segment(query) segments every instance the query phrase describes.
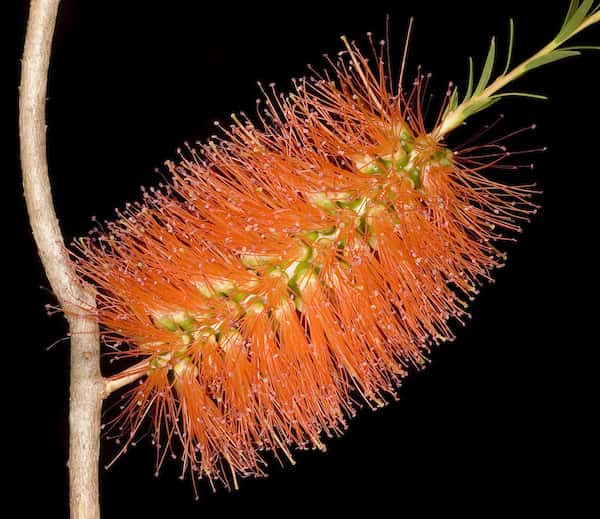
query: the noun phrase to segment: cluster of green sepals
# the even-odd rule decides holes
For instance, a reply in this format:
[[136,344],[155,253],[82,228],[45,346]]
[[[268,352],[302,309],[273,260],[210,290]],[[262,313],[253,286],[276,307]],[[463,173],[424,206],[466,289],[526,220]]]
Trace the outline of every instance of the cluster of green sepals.
[[415,141],[413,136],[406,128],[402,128],[398,133],[399,142],[393,153],[385,155],[378,155],[372,156],[368,155],[356,160],[356,167],[363,173],[375,175],[388,175],[392,173],[403,175],[411,181],[415,189],[419,189],[422,184],[420,168],[415,162],[418,155],[418,151],[415,146]]
[[[297,309],[304,311],[303,294],[308,287],[319,282],[320,265],[317,250],[335,248],[342,253],[346,245],[337,226],[307,231],[298,235],[298,255],[294,259],[285,261],[275,256],[256,254],[244,254],[239,257],[245,268],[262,276],[278,277],[284,281]],[[188,347],[191,343],[199,340],[205,343],[218,344],[223,351],[242,340],[239,330],[226,328],[225,322],[217,322],[209,326],[202,325],[191,313],[182,310],[173,312],[161,312],[153,317],[153,323],[157,328],[176,334],[183,345],[175,354],[167,353],[157,355],[150,364],[152,370],[171,366],[175,375],[192,365]],[[420,189],[422,185],[421,168],[417,159],[420,153],[419,144],[407,129],[402,128],[397,131],[398,142],[392,154],[366,155],[354,158],[354,166],[360,173],[387,178],[395,175],[399,178],[408,179],[414,189]],[[340,211],[352,211],[356,215],[348,220],[347,225],[354,225],[372,249],[377,250],[377,241],[368,220],[381,208],[381,203],[363,197],[353,198],[349,193],[337,192],[321,192],[307,195],[313,205],[332,215]],[[262,312],[266,306],[263,298],[252,293],[252,285],[241,288],[229,279],[213,279],[209,281],[195,283],[198,292],[206,298],[216,298],[226,301],[239,316],[250,312]],[[435,152],[430,158],[431,163],[450,165],[451,153],[447,149]],[[337,260],[345,263],[341,253]]]
[[[196,319],[191,313],[181,310],[174,312],[163,312],[153,318],[154,325],[159,329],[175,333],[183,346],[173,354],[167,353],[157,355],[150,363],[151,370],[167,367],[172,367],[175,375],[187,367],[192,367],[188,346],[193,342],[200,341],[204,344],[218,345],[222,352],[241,345],[244,339],[238,329],[229,327],[224,321],[218,321],[214,315],[207,314]],[[241,260],[248,270],[264,270],[263,275],[284,279],[295,298],[298,307],[301,308],[301,293],[310,282],[316,281],[315,267],[310,263],[312,248],[304,245],[302,255],[295,261],[286,263],[275,257],[251,255],[242,255]],[[202,297],[219,299],[231,308],[235,313],[242,315],[252,312],[259,313],[265,309],[265,302],[263,298],[248,291],[251,287],[240,288],[230,280],[220,279],[195,284]],[[317,233],[317,241],[326,236],[331,236],[332,232],[326,230]],[[211,318],[215,321],[209,326],[201,323]]]
[[[207,326],[200,323],[192,314],[185,311],[166,312],[153,317],[153,323],[157,328],[176,334],[183,345],[174,352],[167,352],[156,355],[149,363],[151,372],[158,369],[169,367],[171,376],[181,375],[185,370],[192,369],[197,375],[197,369],[194,365],[188,347],[192,342],[200,341],[204,344],[218,346],[223,352],[242,343],[243,339],[241,334],[237,329],[225,327],[225,321],[217,322],[212,326]],[[237,289],[231,282],[221,283],[217,281],[211,291],[211,297],[226,298],[232,303],[248,312],[260,312],[264,307],[264,303],[260,297],[248,295]],[[151,346],[160,346],[165,343],[159,342],[148,345]]]
[[[183,310],[170,313],[161,313],[153,318],[154,325],[159,329],[175,333],[179,335],[183,346],[173,353],[169,352],[160,354],[153,357],[149,364],[150,372],[169,366],[173,368],[171,374],[181,375],[187,369],[193,367],[192,362],[187,350],[187,346],[197,337],[196,322],[193,316]],[[163,344],[160,342],[153,343],[147,346],[159,346]]]

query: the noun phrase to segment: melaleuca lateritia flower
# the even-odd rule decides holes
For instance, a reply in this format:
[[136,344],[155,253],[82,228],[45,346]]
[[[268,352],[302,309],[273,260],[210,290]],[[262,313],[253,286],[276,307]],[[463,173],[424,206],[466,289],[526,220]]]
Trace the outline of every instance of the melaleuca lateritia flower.
[[393,397],[405,373],[424,364],[430,346],[454,338],[450,323],[465,321],[468,302],[505,258],[497,243],[511,236],[536,209],[531,200],[532,190],[499,174],[487,174],[505,154],[499,146],[482,146],[470,153],[456,154],[442,139],[464,119],[499,99],[498,89],[553,55],[567,38],[598,19],[597,8],[573,2],[565,26],[585,8],[575,25],[554,40],[556,44],[490,83],[495,48],[493,41],[480,81],[475,86],[472,75],[462,103],[451,90],[433,127],[428,129],[422,111],[422,76],[406,94],[391,76],[380,52],[374,53],[371,64],[351,42],[327,70],[295,81],[291,94],[282,95],[271,89],[260,102],[256,124],[242,113],[212,141],[182,150],[179,162],[167,163],[171,176],[168,186],[144,193],[143,202],[130,205],[93,237],[77,241],[76,261],[79,271],[98,288],[98,316],[106,343],[123,356],[143,361],[137,368],[144,376],[126,395],[125,405],[114,423],[131,441],[148,416],[152,417],[158,469],[166,455],[174,452],[183,461],[183,472],[236,486],[237,478],[264,474],[264,454],[292,461],[295,449],[324,449],[324,439],[341,433],[359,405],[380,406]]

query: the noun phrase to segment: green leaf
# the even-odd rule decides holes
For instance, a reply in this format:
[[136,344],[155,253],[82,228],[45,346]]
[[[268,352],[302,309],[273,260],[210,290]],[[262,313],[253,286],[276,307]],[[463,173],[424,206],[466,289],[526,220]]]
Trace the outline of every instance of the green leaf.
[[548,100],[548,97],[543,95],[529,93],[523,92],[506,92],[504,93],[496,94],[492,97],[497,98],[499,98],[512,96],[517,97],[523,97],[536,99],[543,100]]
[[561,33],[563,29],[566,25],[567,25],[574,13],[577,9],[579,6],[579,0],[570,0],[570,4],[567,13],[563,22],[561,26]]
[[473,115],[491,106],[496,103],[499,99],[494,96],[482,99],[471,104],[464,109],[462,115],[464,120]]
[[571,51],[577,51],[596,50],[600,50],[600,46],[587,46],[583,45],[585,46],[576,46],[564,47],[560,50]]
[[514,20],[511,18],[509,21],[509,43],[507,57],[506,65],[501,75],[505,75],[508,71],[510,66],[511,61],[514,42]]
[[569,57],[573,56],[580,55],[579,51],[560,50],[556,50],[544,55],[539,57],[531,61],[525,65],[524,69],[527,71],[532,70],[541,66]]
[[448,105],[446,109],[446,113],[453,111],[457,108],[458,104],[458,91],[455,87],[451,95]]
[[482,74],[473,95],[474,97],[481,93],[485,88],[489,81],[491,76],[495,58],[495,37],[492,37],[490,47],[488,53],[482,72]]
[[[440,123],[432,133],[439,138],[444,136],[454,129],[470,116],[488,108],[501,99],[510,96],[531,98],[545,100],[546,96],[524,92],[504,92],[497,94],[509,83],[531,70],[567,58],[577,56],[583,51],[592,50],[600,50],[600,46],[592,46],[578,45],[559,48],[567,41],[584,28],[600,22],[600,2],[596,0],[570,0],[569,6],[558,35],[547,45],[536,54],[509,72],[513,55],[515,32],[514,20],[509,19],[508,49],[506,62],[503,71],[490,83],[495,66],[496,52],[495,38],[492,38],[485,62],[478,82],[473,92],[473,60],[469,57],[469,75],[465,95],[461,103],[457,107],[457,90],[453,91],[448,103],[448,107]],[[447,118],[447,113],[454,112],[451,117]]]
[[469,72],[467,89],[463,101],[464,102],[471,98],[472,90],[473,90],[474,70],[474,65],[472,57],[469,57]]
[[[570,37],[570,36],[584,20],[590,10],[593,6],[594,0],[584,0],[582,4],[578,7],[567,22],[563,26],[555,39],[556,41],[561,43]],[[569,9],[571,11],[571,5]]]

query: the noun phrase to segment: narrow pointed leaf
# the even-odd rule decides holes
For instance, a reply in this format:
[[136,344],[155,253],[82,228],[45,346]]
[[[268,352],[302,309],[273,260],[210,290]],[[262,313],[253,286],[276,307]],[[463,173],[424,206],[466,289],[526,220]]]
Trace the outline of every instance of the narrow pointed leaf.
[[464,102],[471,98],[472,93],[473,89],[474,71],[474,65],[472,57],[469,57],[469,72],[467,89],[463,101]]
[[488,83],[491,77],[493,67],[495,58],[495,39],[493,36],[490,46],[480,79],[473,95],[476,96],[484,90]]
[[446,110],[447,113],[453,111],[457,108],[458,104],[458,91],[455,87],[452,93]]
[[547,54],[535,59],[528,63],[525,67],[525,71],[528,71],[550,63],[556,61],[569,57],[580,55],[580,51],[557,50]]
[[505,67],[502,73],[503,76],[508,72],[512,58],[512,54],[514,42],[514,20],[511,18],[509,21],[509,44],[508,48],[507,59]]
[[571,0],[570,3],[567,13],[563,22],[561,26],[561,32],[568,23],[573,15],[577,9],[579,5],[579,0]]
[[494,104],[500,99],[495,96],[483,99],[474,103],[469,106],[467,106],[463,112],[463,119],[466,119],[471,116],[487,108],[488,108]]
[[574,13],[571,18],[563,27],[556,38],[556,41],[561,42],[566,40],[575,30],[581,23],[585,18],[593,5],[594,0],[585,0]]
[[548,100],[548,97],[543,95],[524,92],[503,92],[505,93],[496,94],[492,97],[496,98],[509,97],[509,96],[516,97],[523,97],[536,99],[543,100]]
[[596,50],[600,50],[600,46],[587,46],[583,45],[585,46],[575,46],[565,47],[560,50],[567,51],[577,51]]

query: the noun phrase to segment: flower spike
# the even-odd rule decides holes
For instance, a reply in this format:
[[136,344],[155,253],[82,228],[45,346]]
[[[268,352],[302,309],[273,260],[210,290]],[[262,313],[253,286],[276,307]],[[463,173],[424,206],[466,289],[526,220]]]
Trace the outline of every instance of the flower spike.
[[168,453],[182,460],[182,471],[237,489],[239,478],[265,475],[267,458],[293,462],[297,449],[325,449],[325,439],[342,433],[360,406],[380,407],[393,397],[408,371],[424,366],[432,346],[453,339],[455,326],[468,320],[468,307],[478,290],[506,260],[501,245],[515,236],[537,210],[535,186],[513,182],[502,168],[509,153],[499,141],[453,151],[442,139],[468,117],[510,93],[500,90],[531,68],[578,53],[582,48],[565,48],[563,43],[599,19],[600,13],[592,1],[574,2],[556,39],[509,73],[512,39],[504,72],[490,83],[497,50],[493,39],[480,79],[474,82],[472,59],[467,90],[460,104],[456,89],[431,131],[422,106],[426,79],[419,74],[408,92],[391,82],[385,61],[384,42],[369,61],[354,44],[343,38],[344,49],[325,71],[295,81],[293,92],[285,96],[269,86],[258,106],[258,123],[241,114],[209,141],[184,148],[178,161],[166,163],[171,178],[164,188],[145,191],[142,203],[130,204],[92,237],[74,242],[77,269],[98,288],[98,315],[105,343],[120,357],[130,358],[132,367],[110,378],[116,388],[140,378],[125,394],[122,410],[109,426],[127,437],[123,451],[150,416],[158,471]]

